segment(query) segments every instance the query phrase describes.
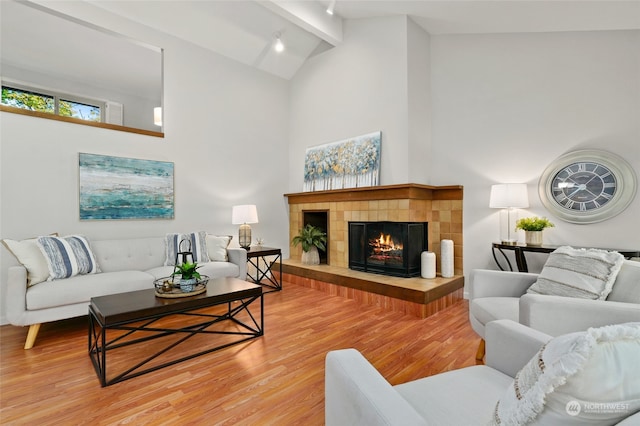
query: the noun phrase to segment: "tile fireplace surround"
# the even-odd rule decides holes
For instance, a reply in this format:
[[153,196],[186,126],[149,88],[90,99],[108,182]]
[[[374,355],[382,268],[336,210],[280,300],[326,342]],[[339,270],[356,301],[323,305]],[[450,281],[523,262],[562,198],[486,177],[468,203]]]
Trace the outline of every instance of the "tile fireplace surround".
[[[464,286],[462,249],[463,245],[462,226],[463,186],[432,186],[416,184],[394,185],[286,194],[289,206],[289,242],[303,226],[303,211],[327,211],[328,239],[328,270],[344,275],[334,280],[293,277],[297,281],[311,281],[310,286],[371,303],[371,293],[364,295],[357,293],[372,292],[386,300],[373,300],[374,304],[396,306],[398,294],[411,293],[406,299],[408,306],[395,309],[425,317],[461,298]],[[379,221],[428,222],[428,249],[436,254],[438,275],[440,271],[440,241],[446,238],[454,241],[454,278],[450,280],[439,277],[434,281],[420,278],[392,278],[392,286],[408,288],[385,290],[391,278],[348,269],[348,221]],[[283,272],[298,275],[305,266],[300,264],[301,248],[290,245],[290,259],[283,262]],[[334,288],[337,282],[351,289]],[[443,288],[434,289],[439,286],[448,287],[444,296]],[[318,276],[314,271],[302,275]],[[322,270],[321,264],[317,269]]]
[[[396,185],[286,194],[289,205],[289,242],[303,226],[303,211],[328,211],[329,259],[328,263],[332,266],[348,268],[348,221],[395,221],[428,222],[428,250],[436,253],[439,273],[440,240],[451,239],[454,243],[454,262],[456,275],[462,275],[462,207],[463,191],[462,186],[444,186],[440,187],[415,184]],[[301,247],[290,246],[291,259],[299,259],[301,255]]]

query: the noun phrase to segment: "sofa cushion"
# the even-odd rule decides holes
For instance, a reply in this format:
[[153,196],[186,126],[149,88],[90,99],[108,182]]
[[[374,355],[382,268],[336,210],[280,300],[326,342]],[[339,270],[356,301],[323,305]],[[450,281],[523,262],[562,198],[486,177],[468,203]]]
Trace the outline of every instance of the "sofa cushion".
[[586,423],[593,424],[614,424],[640,410],[640,341],[640,323],[629,323],[602,327],[556,337],[543,346],[540,350],[517,374],[511,385],[496,405],[492,424],[526,424],[535,420],[539,424],[581,425]]
[[550,254],[536,282],[528,289],[528,293],[552,295],[583,298],[597,300],[604,300],[611,291],[618,273],[625,259],[620,253],[594,249],[577,249],[563,245]]
[[20,241],[5,239],[1,240],[5,246],[27,270],[27,287],[47,280],[49,276],[49,270],[47,262],[37,243],[37,238],[33,238]]
[[[503,395],[513,379],[507,375],[495,369],[484,366],[474,366],[443,373],[394,386],[395,390],[402,395],[425,420],[427,425],[460,425],[469,424],[469,419],[477,419],[479,424],[484,424],[481,420],[490,418],[496,400]],[[471,397],[462,399],[463,394]]]
[[640,262],[636,261],[626,260],[623,264],[617,276],[613,287],[607,298],[608,301],[614,301],[640,304]]
[[33,286],[28,289],[26,297],[27,310],[34,310],[75,304],[89,301],[93,297],[138,290],[153,288],[153,279],[151,275],[140,271],[122,271],[87,275],[78,275],[64,280],[55,280],[45,284]]
[[473,299],[470,304],[470,312],[471,316],[477,319],[481,323],[485,325],[491,321],[501,319],[509,319],[515,322],[519,322],[519,298],[511,297],[487,297],[485,298]]
[[114,240],[98,240],[92,241],[92,248],[102,271],[109,272],[136,270],[142,271],[163,265],[165,254],[164,237],[152,237],[145,238]]
[[226,236],[206,235],[206,241],[208,254],[211,261],[228,261],[227,249],[233,236]]
[[203,267],[197,270],[203,275],[207,275],[211,278],[228,277],[238,277],[240,272],[238,265],[228,262],[210,262],[200,265]]
[[37,238],[37,243],[47,262],[49,272],[49,276],[48,280],[62,279],[71,277],[75,275],[94,274],[100,271],[91,248],[88,240],[82,236],[75,235],[64,237],[45,236]]

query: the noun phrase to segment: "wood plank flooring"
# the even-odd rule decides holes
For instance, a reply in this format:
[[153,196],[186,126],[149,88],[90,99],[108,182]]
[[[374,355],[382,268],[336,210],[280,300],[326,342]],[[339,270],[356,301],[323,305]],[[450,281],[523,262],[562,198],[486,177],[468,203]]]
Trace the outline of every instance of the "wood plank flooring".
[[[426,319],[383,310],[378,307],[361,305],[352,300],[285,282],[283,291],[265,294],[265,336],[104,388],[100,385],[87,353],[87,318],[80,318],[43,325],[33,349],[24,351],[23,346],[28,328],[0,326],[0,425],[110,425],[125,424],[146,425],[322,425],[324,421],[324,357],[329,350],[353,347],[362,352],[390,383],[397,384],[445,371],[475,364],[475,351],[480,340],[471,329],[468,319],[468,302],[464,300]],[[138,350],[145,351],[144,343]]]

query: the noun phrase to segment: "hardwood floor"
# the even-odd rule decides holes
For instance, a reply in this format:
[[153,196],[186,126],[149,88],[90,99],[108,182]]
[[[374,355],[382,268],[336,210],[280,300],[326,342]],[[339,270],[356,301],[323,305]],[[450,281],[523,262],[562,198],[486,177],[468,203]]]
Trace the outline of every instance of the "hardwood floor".
[[265,336],[104,388],[100,386],[87,352],[87,318],[80,318],[43,325],[33,350],[23,350],[27,329],[8,325],[0,327],[0,424],[17,425],[135,424],[278,425],[322,425],[324,421],[324,357],[329,350],[352,347],[362,352],[391,384],[397,384],[445,371],[475,364],[475,352],[480,339],[471,329],[468,319],[468,302],[464,300],[426,319],[422,319],[359,304],[355,301],[285,282],[283,291],[265,294]]

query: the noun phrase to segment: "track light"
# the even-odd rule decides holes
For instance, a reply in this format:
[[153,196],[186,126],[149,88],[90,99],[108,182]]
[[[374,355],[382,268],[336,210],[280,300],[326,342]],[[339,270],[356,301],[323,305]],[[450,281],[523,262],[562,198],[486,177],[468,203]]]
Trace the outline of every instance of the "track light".
[[280,37],[281,37],[281,33],[279,31],[275,36],[275,42],[274,47],[275,51],[279,53],[284,51],[285,47]]
[[280,52],[284,51],[284,45],[279,37],[278,39],[277,37],[276,42],[274,47],[276,51],[276,52]]
[[327,14],[332,15],[334,14],[335,4],[336,4],[336,0],[332,0],[327,9],[326,10]]

